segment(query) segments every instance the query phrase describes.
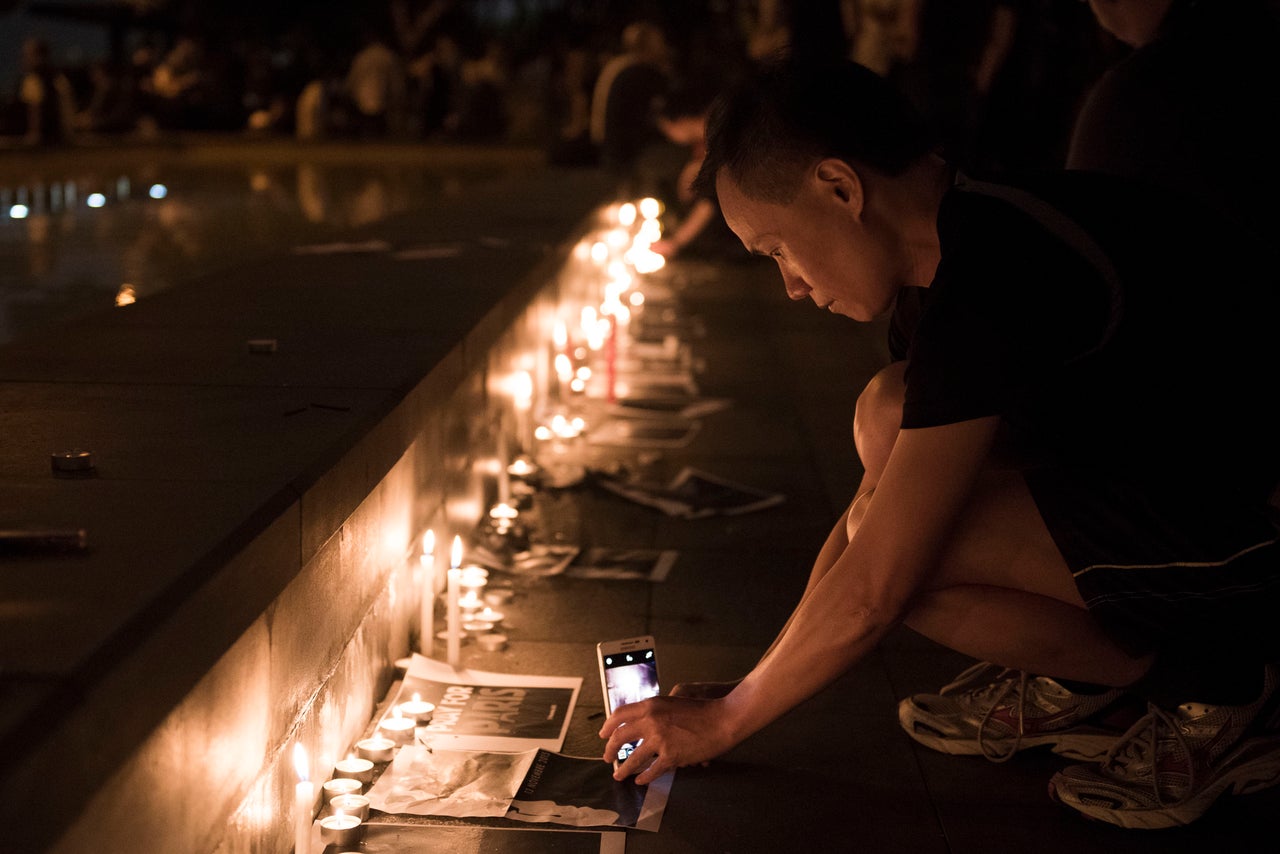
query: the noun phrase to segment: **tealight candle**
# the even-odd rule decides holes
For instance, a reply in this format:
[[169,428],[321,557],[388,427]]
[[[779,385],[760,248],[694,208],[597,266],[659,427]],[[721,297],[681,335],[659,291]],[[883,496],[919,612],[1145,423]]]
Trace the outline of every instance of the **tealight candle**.
[[345,794],[360,793],[363,789],[363,784],[360,780],[344,777],[334,777],[323,784],[324,799],[329,802],[335,797]]
[[527,478],[533,476],[537,470],[537,466],[530,461],[527,457],[522,456],[515,459],[508,467],[508,473],[512,476],[518,478]]
[[346,777],[364,783],[368,783],[372,781],[374,765],[372,761],[354,756],[349,756],[335,764],[334,777]]
[[357,742],[356,746],[358,754],[361,758],[377,763],[391,761],[397,743],[390,738],[380,735],[375,735]]
[[[333,844],[341,846],[349,846],[358,845],[364,836],[364,824],[359,817],[351,815],[337,814],[322,818],[320,822],[322,839],[328,844]],[[303,851],[309,850],[304,847]]]
[[330,800],[330,807],[334,815],[342,814],[356,817],[362,821],[367,821],[371,803],[369,797],[359,794],[342,794]]
[[496,610],[487,605],[476,614],[476,620],[485,621],[494,624],[502,622],[505,617],[504,613]]
[[473,565],[461,568],[460,573],[459,582],[460,586],[464,592],[473,591],[477,592],[486,585],[488,577],[488,570],[482,567]]
[[394,715],[383,718],[379,724],[379,729],[385,737],[399,744],[411,744],[413,740],[417,722],[414,718],[401,715],[398,709]]
[[510,520],[516,518],[519,514],[518,509],[506,502],[501,502],[490,509],[489,514],[490,517],[500,522],[503,520]]
[[418,693],[414,693],[411,700],[400,703],[396,710],[403,716],[415,720],[418,725],[425,725],[431,721],[435,708],[435,704],[422,700]]
[[470,634],[479,634],[491,631],[495,625],[491,622],[476,620],[472,620],[463,624],[463,629]]
[[478,636],[476,640],[478,645],[485,651],[492,652],[499,651],[505,647],[507,642],[506,635],[495,633],[487,633]]

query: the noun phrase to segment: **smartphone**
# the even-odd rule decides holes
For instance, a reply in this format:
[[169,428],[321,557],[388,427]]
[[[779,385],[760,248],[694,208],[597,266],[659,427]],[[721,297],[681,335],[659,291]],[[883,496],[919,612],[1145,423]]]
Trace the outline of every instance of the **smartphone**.
[[[606,714],[610,714],[618,707],[660,694],[656,649],[653,636],[640,636],[624,639],[597,643],[597,657]],[[613,763],[615,767],[627,759],[639,742],[622,744]]]

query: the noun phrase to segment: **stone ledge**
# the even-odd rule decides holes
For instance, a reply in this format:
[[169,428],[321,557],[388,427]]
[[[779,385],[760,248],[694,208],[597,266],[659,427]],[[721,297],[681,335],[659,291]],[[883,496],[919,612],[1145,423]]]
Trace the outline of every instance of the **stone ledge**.
[[[0,796],[31,818],[13,841],[40,850],[74,822],[84,804],[253,625],[269,624],[274,602],[305,571],[332,579],[370,556],[337,537],[431,421],[466,420],[468,413],[439,411],[464,400],[483,404],[484,387],[456,394],[468,377],[483,374],[490,350],[564,261],[563,241],[604,196],[599,176],[537,172],[503,193],[483,192],[442,212],[399,216],[350,237],[398,242],[472,235],[467,251],[436,263],[375,256],[280,255],[57,329],[44,337],[0,349],[0,418],[18,440],[0,449],[0,527],[85,527],[92,546],[84,555],[26,557],[0,562],[0,597],[7,617],[0,625],[0,746],[6,757]],[[262,749],[274,751],[323,672],[268,678],[273,719]],[[347,643],[388,580],[376,571],[322,632],[326,647]],[[93,450],[100,476],[85,481],[50,478],[47,454],[70,445]],[[278,337],[282,348],[274,354],[248,353],[247,337]],[[324,605],[308,582],[307,599],[286,609],[284,619]],[[235,805],[245,792],[211,791],[217,802]],[[435,460],[444,478],[467,461]],[[316,654],[321,671],[339,652]]]

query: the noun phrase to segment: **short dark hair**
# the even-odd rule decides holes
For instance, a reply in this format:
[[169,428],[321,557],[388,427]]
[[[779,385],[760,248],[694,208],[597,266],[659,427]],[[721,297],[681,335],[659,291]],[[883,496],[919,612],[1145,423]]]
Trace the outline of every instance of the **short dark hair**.
[[707,153],[694,184],[695,192],[714,198],[715,178],[722,168],[751,197],[782,203],[794,198],[799,170],[819,158],[835,157],[891,175],[901,174],[907,167],[934,149],[935,142],[924,121],[907,100],[887,81],[868,68],[848,60],[811,60],[787,58],[761,64],[719,96],[709,111],[707,133]]

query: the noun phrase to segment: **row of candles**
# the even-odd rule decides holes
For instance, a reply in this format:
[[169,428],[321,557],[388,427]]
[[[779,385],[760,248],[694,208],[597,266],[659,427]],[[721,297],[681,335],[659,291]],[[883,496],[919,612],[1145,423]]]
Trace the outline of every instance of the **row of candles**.
[[[342,848],[354,848],[363,838],[371,801],[364,793],[366,786],[372,783],[376,765],[390,763],[398,748],[415,742],[418,727],[427,725],[433,717],[435,706],[415,693],[410,700],[397,704],[389,714],[380,720],[376,733],[355,743],[356,752],[335,764],[332,777],[320,786],[327,811],[319,820],[321,836],[326,845],[336,845]],[[311,827],[317,793],[309,777],[309,760],[302,744],[294,744],[294,763],[300,780],[295,786],[295,854],[303,854],[310,850]]]
[[[604,273],[602,303],[581,308],[578,343],[571,343],[567,324],[557,319],[552,333],[551,366],[556,381],[550,396],[556,405],[536,426],[532,425],[534,382],[529,372],[518,372],[512,384],[516,436],[521,452],[512,460],[505,430],[498,428],[498,502],[489,512],[489,523],[500,535],[514,527],[519,512],[511,501],[510,478],[524,480],[538,474],[538,462],[523,453],[537,442],[557,444],[582,436],[587,425],[567,407],[574,399],[585,394],[595,374],[587,362],[593,353],[604,356],[605,377],[601,396],[613,401],[619,334],[624,334],[633,310],[643,306],[643,293],[629,290],[633,282],[629,269],[644,274],[661,268],[664,259],[648,248],[662,234],[657,219],[661,209],[656,199],[642,199],[638,204],[626,203],[611,208],[613,227],[583,246],[581,255]],[[414,694],[412,700],[400,703],[379,721],[375,734],[356,743],[355,753],[335,763],[332,777],[321,786],[327,814],[319,819],[322,841],[341,850],[355,849],[363,838],[370,805],[363,788],[372,782],[376,765],[391,762],[398,748],[415,742],[418,728],[430,722],[435,706]],[[495,594],[486,602],[487,569],[476,565],[462,566],[462,537],[453,537],[446,577],[446,630],[435,632],[436,578],[435,533],[429,529],[422,537],[419,648],[424,655],[432,655],[435,640],[444,639],[448,664],[459,668],[463,636],[475,637],[478,645],[487,650],[502,649],[507,637],[494,631],[506,616],[494,608],[503,598]],[[295,743],[294,762],[299,778],[295,793],[295,854],[309,851],[317,791],[310,779],[306,749]]]

